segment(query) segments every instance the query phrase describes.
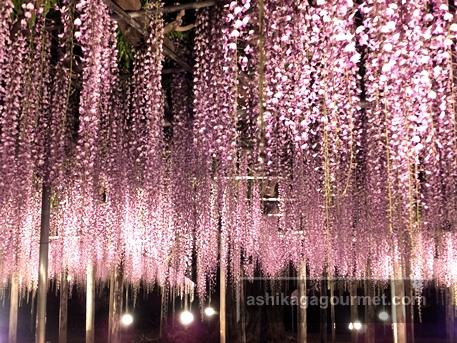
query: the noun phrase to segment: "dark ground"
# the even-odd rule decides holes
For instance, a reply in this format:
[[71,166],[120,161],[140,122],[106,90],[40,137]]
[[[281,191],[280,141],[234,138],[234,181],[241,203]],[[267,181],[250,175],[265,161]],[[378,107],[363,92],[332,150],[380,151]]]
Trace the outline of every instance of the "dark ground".
[[[187,328],[183,328],[177,320],[181,306],[180,301],[175,303],[176,313],[172,314],[171,305],[163,331],[162,339],[159,339],[160,315],[160,297],[157,291],[147,294],[140,292],[135,309],[129,309],[135,318],[135,322],[128,330],[124,329],[122,342],[131,343],[161,342],[166,343],[178,342],[183,343],[217,343],[219,333],[218,316],[202,321],[199,315],[198,305],[194,304],[193,312],[196,317],[194,323]],[[291,307],[285,308],[274,308],[264,307],[260,309],[251,308],[246,311],[246,342],[260,343],[273,342],[285,343],[290,342],[296,342],[296,309]],[[415,330],[415,343],[445,343],[446,334],[445,329],[445,309],[443,305],[432,303],[422,309],[423,324],[416,323]],[[74,289],[72,296],[69,300],[69,314],[68,343],[84,343],[85,327],[85,298],[84,293]],[[106,288],[98,293],[96,304],[95,343],[105,343],[108,329],[108,292]],[[18,331],[18,343],[33,343],[34,320],[31,315],[32,311],[31,304],[24,301],[21,305],[19,312]],[[48,300],[47,338],[49,342],[57,343],[59,298],[55,291],[49,291]],[[350,342],[350,332],[347,327],[349,320],[347,309],[336,309],[336,322],[337,342]],[[308,319],[309,343],[320,342],[319,335],[320,326],[319,321],[319,309],[310,307],[308,311]],[[232,311],[234,304],[229,300],[228,305],[228,342],[240,342],[240,330]],[[7,343],[8,319],[8,298],[0,303],[0,343]],[[376,343],[389,343],[393,341],[390,324],[376,323]],[[358,342],[362,343],[364,339],[362,330]]]

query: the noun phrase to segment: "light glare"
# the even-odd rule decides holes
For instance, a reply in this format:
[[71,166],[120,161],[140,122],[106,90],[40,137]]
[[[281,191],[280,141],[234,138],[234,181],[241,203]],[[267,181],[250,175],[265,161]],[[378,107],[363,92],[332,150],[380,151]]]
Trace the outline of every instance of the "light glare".
[[385,311],[381,311],[380,313],[379,311],[378,318],[382,321],[387,321],[389,318],[389,314]]
[[180,321],[184,326],[188,326],[189,325],[193,322],[194,318],[193,314],[189,311],[185,310],[186,311],[181,312],[180,317]]
[[211,317],[216,314],[216,310],[215,312],[214,308],[210,307],[206,307],[208,308],[205,308],[204,312],[207,317]]
[[354,322],[353,326],[356,331],[358,331],[362,329],[362,325],[361,322],[357,321],[358,322]]
[[121,318],[121,322],[122,326],[126,327],[130,326],[133,322],[133,316],[129,313],[124,313]]
[[348,328],[348,329],[352,331],[353,330],[360,331],[362,328],[362,323],[358,321],[357,321],[353,323],[351,322],[349,323]]

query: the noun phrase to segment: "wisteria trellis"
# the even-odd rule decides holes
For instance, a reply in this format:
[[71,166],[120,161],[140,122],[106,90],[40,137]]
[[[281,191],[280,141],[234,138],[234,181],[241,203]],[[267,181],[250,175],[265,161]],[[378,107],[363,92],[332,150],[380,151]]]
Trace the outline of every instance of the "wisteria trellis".
[[[243,275],[252,277],[258,266],[263,274],[277,275],[289,264],[307,262],[311,276],[327,274],[385,279],[392,277],[394,261],[402,261],[410,267],[403,272],[419,279],[435,279],[446,284],[457,281],[457,167],[456,56],[457,20],[454,7],[441,0],[397,2],[364,0],[356,1],[249,0],[235,1],[198,11],[193,57],[195,61],[191,86],[189,75],[178,73],[171,78],[172,136],[163,135],[165,94],[161,86],[164,30],[159,3],[149,25],[145,48],[138,50],[129,79],[121,78],[117,64],[116,25],[102,1],[62,0],[51,10],[61,15],[57,46],[46,26],[48,10],[32,1],[13,11],[12,1],[1,1],[0,12],[0,277],[3,284],[19,269],[22,287],[34,288],[37,280],[41,182],[52,186],[51,278],[66,269],[76,283],[84,279],[87,263],[94,263],[99,278],[107,278],[110,270],[121,263],[127,281],[179,285],[185,276],[196,277],[199,293],[204,297],[218,267],[226,268],[235,282]],[[79,69],[81,86],[77,88],[74,75]],[[198,275],[191,275],[194,264]]]

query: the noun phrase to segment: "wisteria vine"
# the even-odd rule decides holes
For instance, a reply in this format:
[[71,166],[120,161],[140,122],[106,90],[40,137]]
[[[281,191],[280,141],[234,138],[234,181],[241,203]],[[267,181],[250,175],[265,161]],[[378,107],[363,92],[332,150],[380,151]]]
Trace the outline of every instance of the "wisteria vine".
[[118,64],[117,25],[103,1],[61,0],[50,11],[59,18],[59,25],[47,26],[49,7],[29,1],[18,11],[9,0],[0,3],[0,283],[5,285],[18,269],[22,288],[35,288],[37,275],[42,183],[52,188],[51,220],[50,276],[71,275],[74,283],[84,282],[87,265],[94,265],[98,279],[107,280],[114,269],[121,267],[125,280],[137,286],[143,283],[184,287],[188,278],[194,280],[203,299],[216,284],[217,270],[225,271],[233,282],[261,273],[272,276],[282,273],[290,264],[298,267],[306,263],[310,277],[337,276],[391,278],[398,263],[404,267],[404,274],[419,279],[435,279],[446,285],[456,282],[457,165],[456,60],[457,18],[447,2],[416,0],[401,4],[369,0],[357,1],[241,0],[197,10],[193,49],[194,73],[177,72],[164,82],[164,20],[159,2],[150,7],[144,46],[136,49],[134,62],[127,74]]

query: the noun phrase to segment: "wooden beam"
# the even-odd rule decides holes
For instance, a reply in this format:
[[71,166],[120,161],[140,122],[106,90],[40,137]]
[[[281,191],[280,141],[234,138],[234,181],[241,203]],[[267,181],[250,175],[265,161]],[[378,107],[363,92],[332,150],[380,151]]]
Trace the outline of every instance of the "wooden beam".
[[164,37],[163,44],[163,50],[166,56],[170,57],[172,59],[184,69],[189,72],[193,71],[192,70],[192,69],[188,63],[184,61],[181,57],[177,55],[175,51],[172,43],[168,38]]
[[180,68],[175,68],[171,69],[164,69],[162,70],[162,74],[166,74],[164,75],[171,74],[176,74],[184,72],[187,72],[184,69]]
[[202,8],[214,6],[216,3],[216,1],[208,0],[210,1],[200,1],[192,3],[185,4],[172,6],[163,7],[161,11],[163,12],[161,13],[171,13],[176,12],[181,10],[194,9],[200,9]]
[[141,1],[139,0],[115,0],[115,4],[116,3],[123,9],[127,11],[136,11],[141,10],[142,6]]
[[[126,12],[117,4],[110,0],[103,0],[110,10],[111,10],[121,19],[144,36],[148,36],[148,33],[146,29]],[[176,53],[171,43],[168,39],[164,37],[163,48],[164,54],[172,59],[184,69],[190,72],[192,69],[187,62],[186,62],[180,57]]]
[[[199,9],[213,6],[217,3],[216,2],[211,0],[209,1],[200,1],[192,3],[185,4],[172,6],[167,6],[160,9],[161,13],[172,13],[177,12],[182,10],[186,10]],[[128,14],[133,18],[143,17],[145,15],[149,15],[153,12],[155,12],[155,10],[149,9],[144,9],[146,10],[133,11],[129,11]]]

